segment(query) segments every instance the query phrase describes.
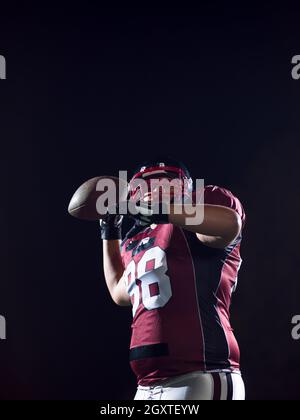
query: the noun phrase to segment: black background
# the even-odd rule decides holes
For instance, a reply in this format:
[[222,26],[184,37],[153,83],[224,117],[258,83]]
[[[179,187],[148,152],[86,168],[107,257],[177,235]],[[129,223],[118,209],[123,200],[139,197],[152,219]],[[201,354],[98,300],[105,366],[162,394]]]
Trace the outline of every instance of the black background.
[[88,1],[80,6],[36,9],[28,5],[2,13],[0,20],[0,53],[7,59],[7,80],[0,80],[0,173],[1,177],[0,234],[1,251],[0,312],[7,320],[7,340],[0,342],[0,399],[131,399],[135,392],[135,379],[128,364],[131,310],[114,306],[106,289],[101,269],[101,243],[96,223],[79,222],[68,215],[66,209],[73,192],[84,180],[97,175],[117,175],[119,169],[129,169],[158,151],[178,156],[189,166],[194,177],[231,189],[243,202],[248,217],[242,249],[243,263],[239,278],[239,286],[232,306],[232,321],[242,352],[242,369],[249,399],[291,399],[300,397],[300,343],[291,339],[291,318],[300,313],[299,238],[299,136],[300,82],[291,78],[292,57],[300,53],[299,10],[287,8],[280,10],[266,2],[257,9],[252,6],[235,7],[208,1],[198,8],[105,8]]

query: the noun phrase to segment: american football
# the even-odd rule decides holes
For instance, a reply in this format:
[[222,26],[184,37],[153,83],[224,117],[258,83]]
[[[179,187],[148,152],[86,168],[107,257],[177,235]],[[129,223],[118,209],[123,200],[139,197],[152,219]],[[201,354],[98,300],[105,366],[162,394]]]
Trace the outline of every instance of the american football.
[[[108,188],[111,188],[113,199],[115,198],[116,202],[126,200],[127,194],[127,184],[125,181],[113,176],[99,176],[88,180],[79,187],[74,194],[69,204],[68,209],[69,214],[74,217],[82,220],[95,221],[101,219],[106,213],[106,209],[96,204],[103,193],[107,195]],[[106,204],[112,204],[111,202]]]

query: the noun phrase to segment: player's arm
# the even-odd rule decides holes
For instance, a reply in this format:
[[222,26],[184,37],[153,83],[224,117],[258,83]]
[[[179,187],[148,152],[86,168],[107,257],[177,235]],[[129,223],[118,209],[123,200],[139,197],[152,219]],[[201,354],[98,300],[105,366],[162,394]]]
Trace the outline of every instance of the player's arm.
[[121,232],[122,216],[109,216],[105,219],[100,221],[101,233],[101,237],[103,240],[103,266],[106,283],[111,296],[115,303],[121,306],[127,306],[131,305],[130,298],[126,290],[123,278],[124,271],[124,267],[120,252]]
[[[234,241],[241,231],[242,223],[241,218],[235,210],[224,206],[207,204],[201,205],[189,205],[185,204],[182,214],[176,214],[175,210],[175,206],[170,206],[169,222],[182,227],[185,229],[195,233],[201,242],[208,246],[218,248],[224,248]],[[197,214],[201,214],[202,211],[204,216],[202,223],[196,224],[195,225],[188,223],[194,213],[195,220],[197,220]]]
[[129,295],[127,293],[124,280],[123,281],[124,268],[120,252],[120,240],[103,240],[103,265],[105,278],[108,289],[112,298],[115,303],[121,306],[128,306],[131,304]]
[[[158,224],[171,223],[178,226],[195,233],[201,242],[208,246],[218,248],[224,248],[234,241],[241,231],[242,223],[241,218],[236,211],[226,206],[207,204],[201,204],[168,205],[161,202],[161,212],[153,213],[153,209],[147,204],[142,203],[135,208],[139,211],[134,217],[144,224]],[[204,217],[199,217],[202,213]],[[192,224],[190,220],[194,219]]]

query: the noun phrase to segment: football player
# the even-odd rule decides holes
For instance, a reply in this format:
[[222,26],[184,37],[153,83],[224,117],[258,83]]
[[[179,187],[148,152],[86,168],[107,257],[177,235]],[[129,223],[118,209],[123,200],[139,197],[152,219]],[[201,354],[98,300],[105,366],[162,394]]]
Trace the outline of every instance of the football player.
[[[130,184],[130,196],[136,203],[135,225],[121,243],[121,233],[122,215],[109,215],[100,222],[103,245],[103,258],[105,279],[112,298],[117,305],[132,305],[133,318],[130,351],[130,364],[137,377],[138,387],[135,400],[244,400],[245,391],[239,363],[239,348],[230,324],[230,306],[232,294],[236,287],[238,271],[241,264],[240,250],[245,214],[240,202],[229,190],[211,185],[205,187],[203,203],[197,204],[193,183],[188,170],[181,162],[165,158],[141,165],[134,174]],[[174,188],[167,193],[162,187],[156,195],[156,200],[160,205],[161,213],[155,215],[151,210],[155,200],[155,192],[144,191],[138,187],[154,179],[170,181],[176,179],[180,181],[179,185],[186,186],[180,190]],[[192,211],[201,205],[205,216],[200,224],[193,225],[187,223],[186,211],[175,211],[177,194],[183,194],[182,206]]]

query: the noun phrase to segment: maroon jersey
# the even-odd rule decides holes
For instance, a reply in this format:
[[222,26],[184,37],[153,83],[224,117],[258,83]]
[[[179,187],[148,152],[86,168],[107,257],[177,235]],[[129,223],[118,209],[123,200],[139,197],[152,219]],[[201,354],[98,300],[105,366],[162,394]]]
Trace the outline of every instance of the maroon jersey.
[[[137,377],[139,385],[150,385],[171,377],[199,370],[206,371],[227,369],[232,370],[239,370],[239,349],[230,324],[229,313],[232,292],[236,285],[238,271],[241,263],[240,252],[241,234],[234,242],[224,249],[214,249],[202,244],[195,234],[171,224],[159,225],[155,228],[148,227],[122,244],[122,257],[126,268],[124,276],[128,292],[131,297],[133,309],[132,335],[130,349],[130,364]],[[238,199],[229,191],[215,186],[206,186],[204,192],[204,203],[220,205],[234,209],[241,217],[244,225],[245,216],[242,206]]]

